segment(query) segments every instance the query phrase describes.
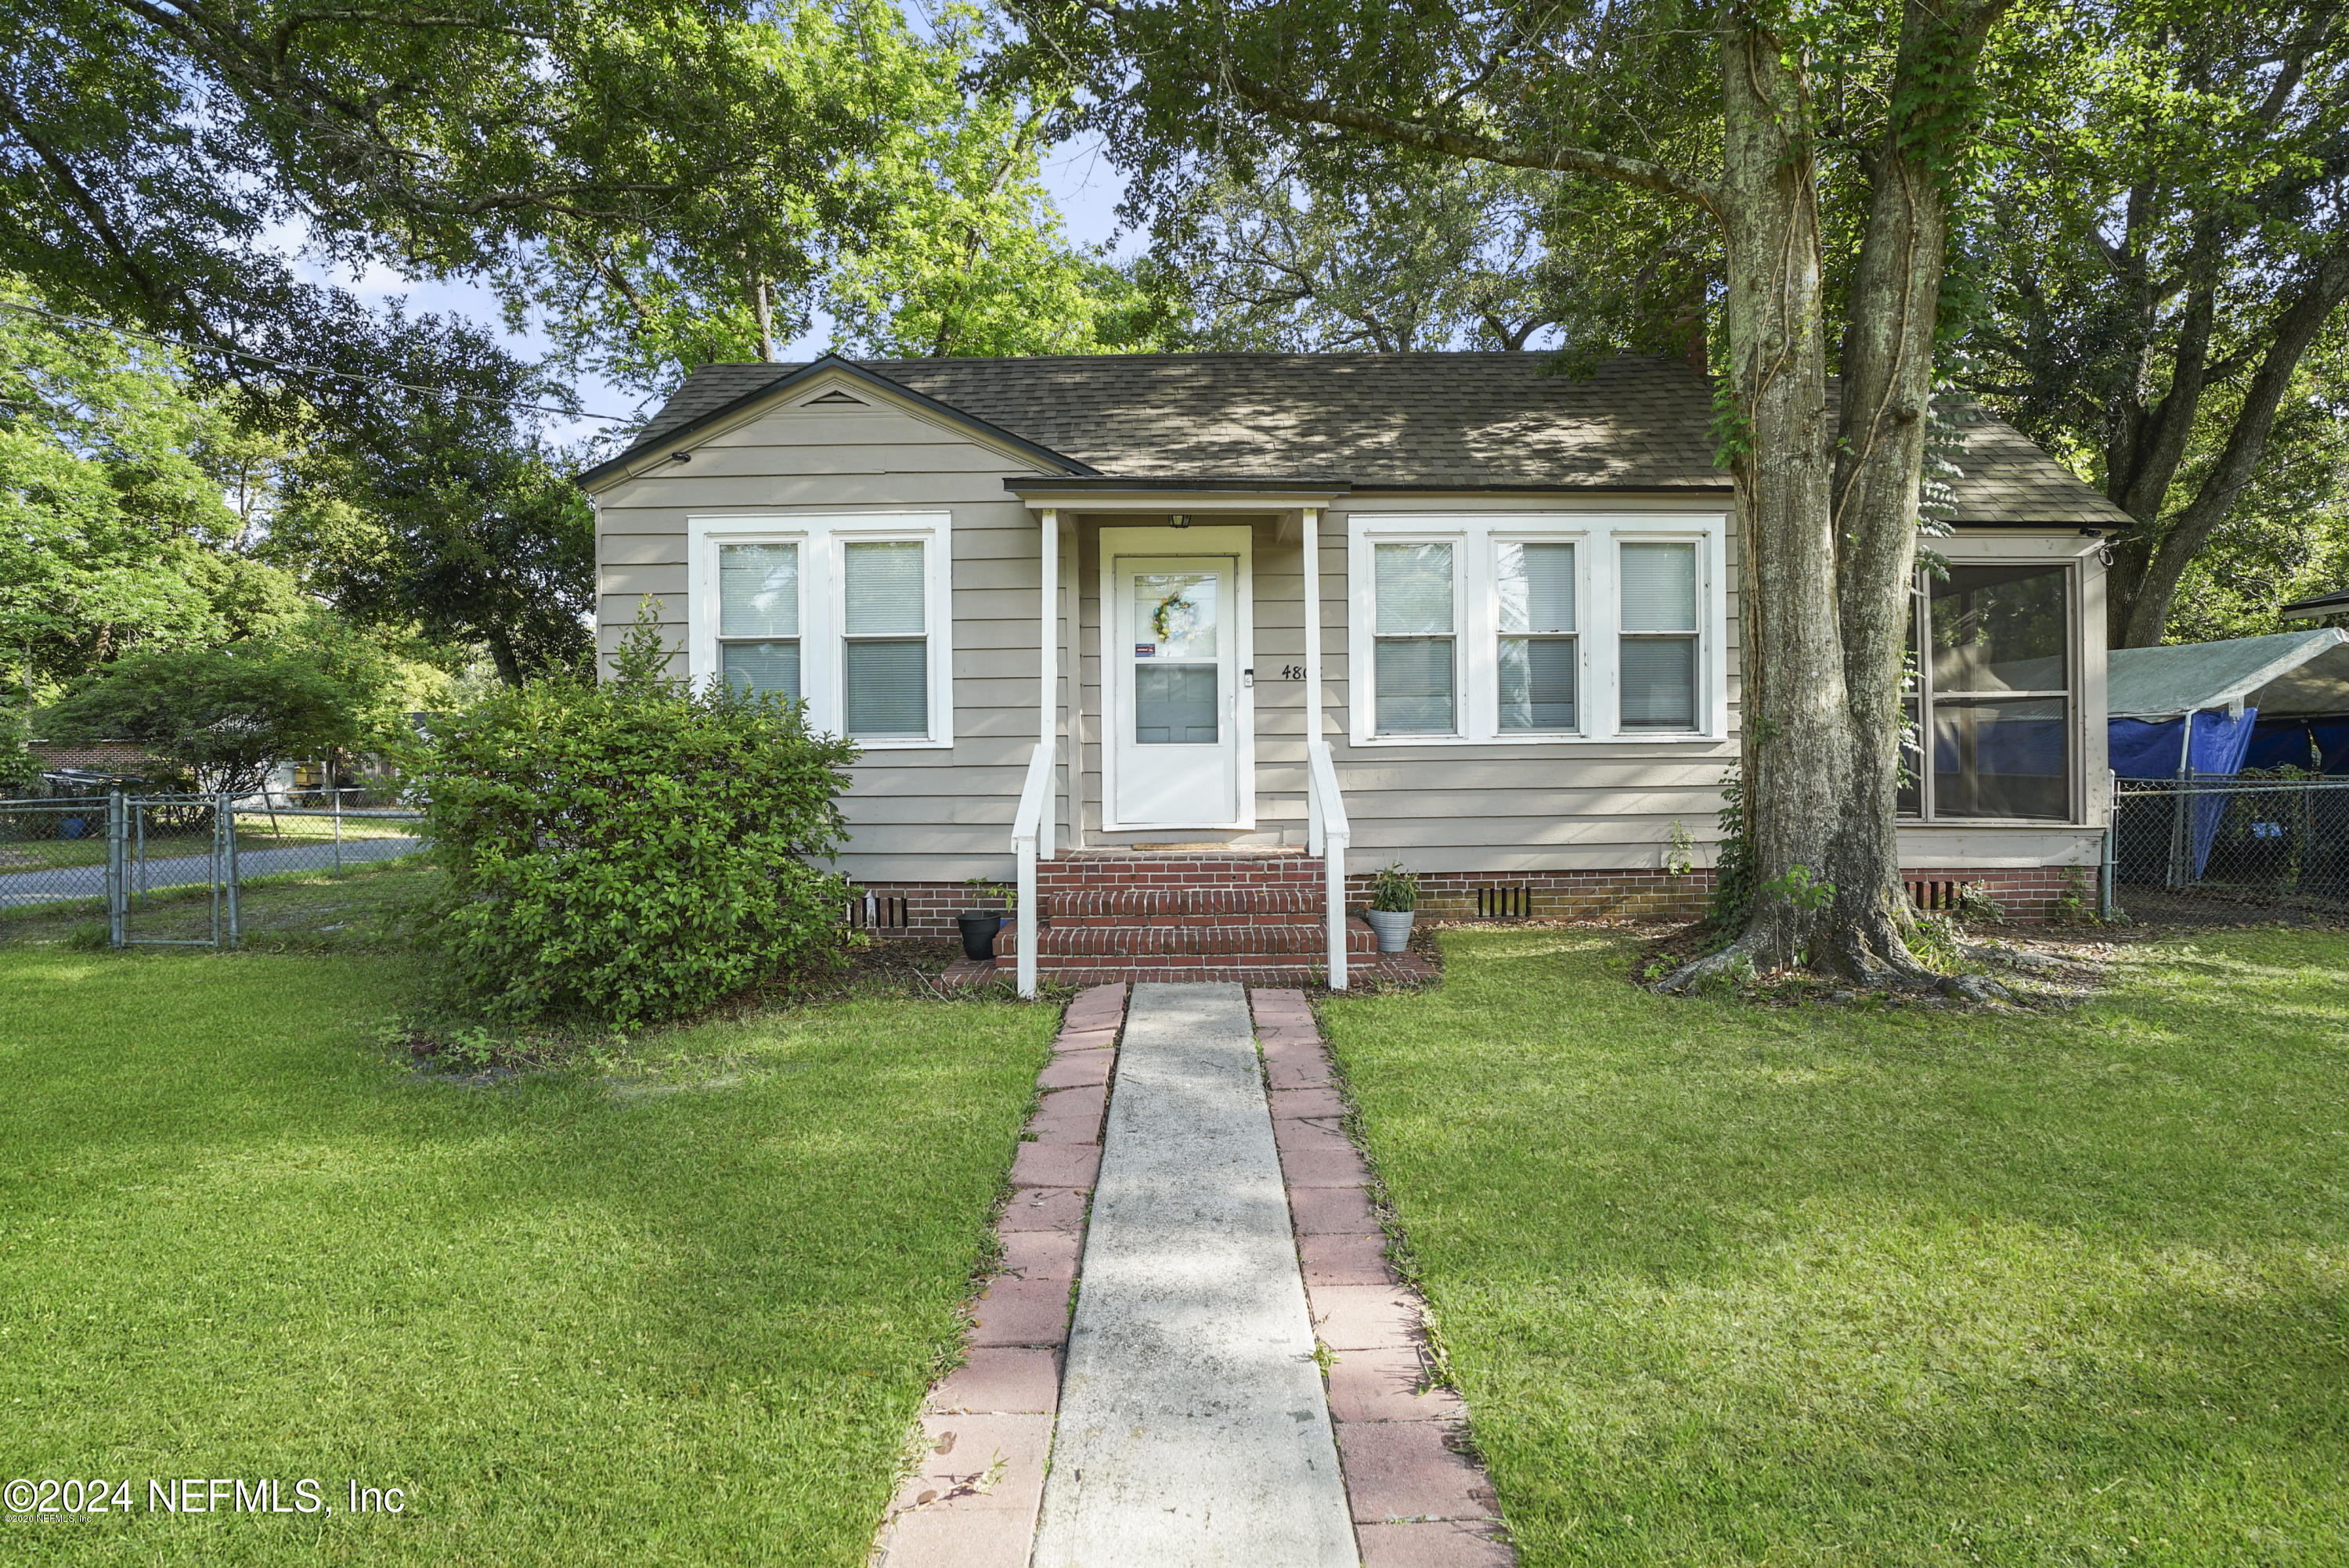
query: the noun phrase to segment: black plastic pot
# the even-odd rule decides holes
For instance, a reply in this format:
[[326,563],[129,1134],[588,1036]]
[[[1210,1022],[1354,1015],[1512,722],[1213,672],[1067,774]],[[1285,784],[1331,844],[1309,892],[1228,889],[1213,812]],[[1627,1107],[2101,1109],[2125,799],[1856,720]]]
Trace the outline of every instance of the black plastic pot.
[[1004,923],[1004,914],[996,911],[965,911],[957,918],[965,956],[976,961],[992,960],[994,940]]

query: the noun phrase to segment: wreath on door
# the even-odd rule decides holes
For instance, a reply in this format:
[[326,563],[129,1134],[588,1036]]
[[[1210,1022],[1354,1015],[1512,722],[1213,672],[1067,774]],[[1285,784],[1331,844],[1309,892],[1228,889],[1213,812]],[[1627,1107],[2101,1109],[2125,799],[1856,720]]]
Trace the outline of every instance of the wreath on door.
[[1160,643],[1177,642],[1186,639],[1199,628],[1199,618],[1196,605],[1185,597],[1181,590],[1177,590],[1160,602],[1151,616],[1151,624]]

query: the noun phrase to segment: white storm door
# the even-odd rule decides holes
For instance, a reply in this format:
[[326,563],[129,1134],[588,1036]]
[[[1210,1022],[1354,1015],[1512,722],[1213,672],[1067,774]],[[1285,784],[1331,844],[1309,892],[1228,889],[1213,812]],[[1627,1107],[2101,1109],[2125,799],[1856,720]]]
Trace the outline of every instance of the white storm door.
[[1230,825],[1238,818],[1238,757],[1237,559],[1227,557],[1118,557],[1113,563],[1112,659],[1115,686],[1113,820],[1122,826],[1211,827]]

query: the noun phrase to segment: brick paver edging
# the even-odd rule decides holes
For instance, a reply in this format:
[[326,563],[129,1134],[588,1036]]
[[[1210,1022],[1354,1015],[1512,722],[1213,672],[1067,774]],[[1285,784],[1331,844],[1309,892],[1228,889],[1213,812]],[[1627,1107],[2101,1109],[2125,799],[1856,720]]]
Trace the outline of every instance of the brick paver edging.
[[1505,1539],[1495,1494],[1481,1464],[1467,1453],[1465,1409],[1455,1393],[1432,1385],[1420,1295],[1398,1281],[1386,1262],[1386,1239],[1368,1196],[1369,1171],[1342,1127],[1344,1109],[1326,1049],[1302,990],[1259,989],[1250,993],[1257,1031],[1265,1063],[1276,1136],[1317,1338],[1327,1349],[1327,1391],[1350,1507],[1365,1568],[1515,1568],[1516,1555]]
[[923,1406],[921,1462],[894,1499],[875,1543],[872,1560],[885,1568],[1028,1568],[1057,1411],[1061,1364],[1090,1198],[1098,1171],[1102,1127],[1127,990],[1123,982],[1082,991],[1069,1006],[1050,1061],[1037,1079],[1042,1097],[1016,1154],[1011,1174],[1014,1191],[998,1223],[1003,1265],[975,1305],[965,1365],[934,1386]]

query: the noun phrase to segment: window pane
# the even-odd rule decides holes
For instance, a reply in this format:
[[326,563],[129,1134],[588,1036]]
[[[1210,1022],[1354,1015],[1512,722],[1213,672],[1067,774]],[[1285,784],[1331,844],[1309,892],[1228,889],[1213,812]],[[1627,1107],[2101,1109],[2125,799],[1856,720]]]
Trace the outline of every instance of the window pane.
[[2061,699],[1937,702],[1933,710],[1935,818],[1978,817],[2067,820],[2070,815],[2066,704]]
[[844,552],[845,632],[851,635],[919,635],[926,631],[923,558],[924,545],[918,541],[847,543]]
[[721,673],[729,684],[758,692],[775,692],[795,700],[801,698],[800,650],[797,642],[729,643],[720,645]]
[[1696,728],[1695,681],[1696,645],[1692,638],[1626,638],[1621,641],[1621,724],[1627,728]]
[[1218,740],[1217,668],[1213,665],[1165,665],[1136,664],[1134,671],[1135,695],[1135,738],[1138,744],[1213,744]]
[[1374,644],[1375,727],[1379,733],[1415,733],[1451,734],[1455,730],[1453,643],[1450,638],[1380,639]]
[[1576,727],[1576,641],[1567,638],[1503,638],[1499,645],[1499,696],[1500,727],[1505,730],[1568,730]]
[[1620,547],[1622,629],[1626,631],[1696,632],[1695,546],[1688,543],[1627,543]]
[[799,547],[794,543],[722,544],[719,554],[720,636],[796,636],[799,633]]
[[1503,632],[1569,633],[1575,631],[1574,545],[1567,543],[1509,543],[1500,546],[1498,588],[1500,628]]
[[1218,574],[1210,571],[1178,573],[1136,573],[1133,579],[1135,635],[1138,657],[1213,659],[1217,656],[1218,620]]
[[844,642],[844,730],[851,737],[924,736],[927,733],[926,674],[926,643],[925,639]]
[[2067,574],[2062,566],[1952,566],[1946,580],[1930,580],[1933,683],[1938,693],[2068,690],[2065,648]]
[[1401,635],[1449,634],[1454,629],[1454,550],[1450,543],[1398,543],[1376,545],[1374,582],[1378,634]]
[[1921,776],[1923,769],[1923,756],[1917,700],[1912,697],[1903,700],[1901,714],[1904,733],[1900,747],[1901,775],[1896,796],[1896,810],[1899,815],[1915,817],[1921,814]]

